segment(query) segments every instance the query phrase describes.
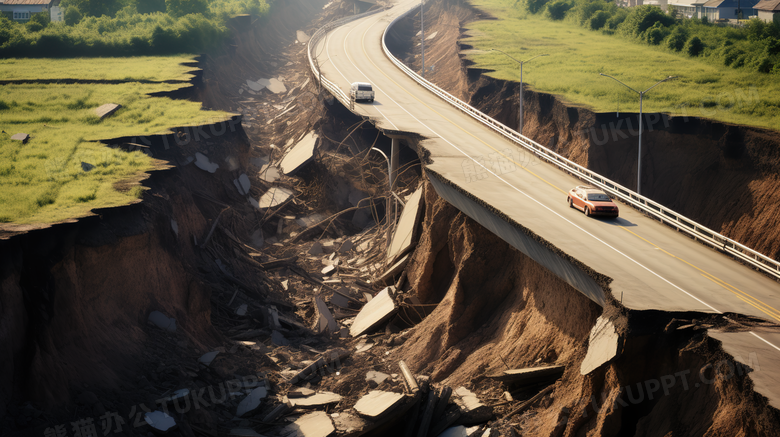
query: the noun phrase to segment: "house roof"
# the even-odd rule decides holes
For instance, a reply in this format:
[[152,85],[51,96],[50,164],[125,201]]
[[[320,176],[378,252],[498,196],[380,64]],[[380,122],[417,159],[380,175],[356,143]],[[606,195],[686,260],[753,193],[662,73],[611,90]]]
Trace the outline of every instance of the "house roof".
[[705,1],[707,0],[669,0],[667,5],[676,6],[684,6],[688,7],[693,6],[700,6],[707,2]]
[[743,10],[754,8],[757,3],[759,3],[759,0],[709,0],[703,6],[710,8],[735,8],[739,7]]
[[52,0],[0,0],[0,4],[5,5],[48,5],[52,3]]
[[759,9],[765,11],[773,11],[780,12],[780,0],[763,0],[754,6],[754,9]]

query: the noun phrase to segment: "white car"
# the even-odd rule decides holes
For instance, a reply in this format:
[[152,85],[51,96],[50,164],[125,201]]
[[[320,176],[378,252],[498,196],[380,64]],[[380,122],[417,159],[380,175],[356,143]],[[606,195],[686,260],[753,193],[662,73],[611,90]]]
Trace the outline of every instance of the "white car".
[[373,102],[374,100],[374,92],[371,84],[363,82],[356,82],[351,84],[350,95],[350,99],[354,102],[362,101]]

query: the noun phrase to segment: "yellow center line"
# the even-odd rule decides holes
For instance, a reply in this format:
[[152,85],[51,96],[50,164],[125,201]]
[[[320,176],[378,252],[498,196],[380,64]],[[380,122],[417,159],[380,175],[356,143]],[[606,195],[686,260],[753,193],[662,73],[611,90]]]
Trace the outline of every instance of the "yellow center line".
[[750,299],[767,308],[766,310],[758,308],[763,312],[771,316],[776,319],[780,320],[780,311],[768,304],[719,278],[681,258],[669,252],[664,249],[632,231],[620,225],[620,228],[642,240],[666,254],[684,263],[700,272],[705,277],[731,292],[735,294],[743,300],[738,293],[740,293],[748,299]]
[[732,293],[737,297],[745,302],[750,305],[754,307],[773,318],[780,321],[780,314],[774,312],[766,309],[760,305],[751,300],[749,296],[745,297],[728,288],[722,283],[715,279],[710,277],[705,274],[701,274],[702,276]]

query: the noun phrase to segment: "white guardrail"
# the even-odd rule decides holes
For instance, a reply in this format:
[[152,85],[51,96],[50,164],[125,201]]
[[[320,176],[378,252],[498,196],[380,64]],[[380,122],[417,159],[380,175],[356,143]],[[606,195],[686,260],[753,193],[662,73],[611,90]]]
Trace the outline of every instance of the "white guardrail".
[[[383,32],[382,44],[385,54],[396,66],[421,85],[458,109],[497,132],[516,144],[531,152],[537,157],[553,164],[565,171],[586,182],[596,186],[626,203],[692,237],[696,240],[729,254],[767,273],[776,279],[780,279],[780,263],[740,243],[726,237],[672,210],[667,208],[567,159],[488,116],[423,78],[394,56],[386,46],[386,36],[390,28],[406,16],[415,12],[417,8],[413,8],[392,21]],[[337,86],[322,76],[315,61],[312,60],[312,47],[316,45],[315,36],[320,38],[331,29],[379,11],[379,10],[335,21],[318,30],[311,39],[309,47],[309,58],[311,67],[315,75],[321,78],[321,84],[335,95],[346,107],[350,107],[349,97]]]

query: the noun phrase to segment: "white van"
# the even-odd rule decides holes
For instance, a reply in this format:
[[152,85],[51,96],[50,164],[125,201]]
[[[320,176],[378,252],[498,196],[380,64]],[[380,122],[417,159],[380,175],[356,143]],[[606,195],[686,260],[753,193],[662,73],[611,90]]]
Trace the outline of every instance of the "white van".
[[356,82],[351,84],[350,95],[350,99],[354,102],[362,101],[373,102],[374,100],[374,92],[371,84],[362,82]]

